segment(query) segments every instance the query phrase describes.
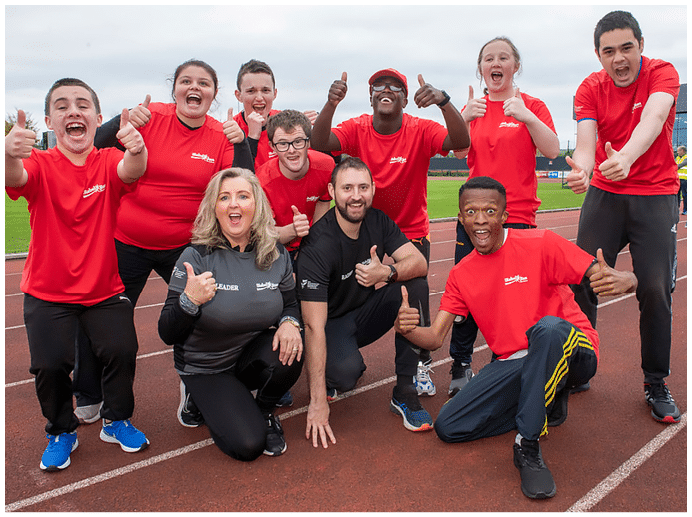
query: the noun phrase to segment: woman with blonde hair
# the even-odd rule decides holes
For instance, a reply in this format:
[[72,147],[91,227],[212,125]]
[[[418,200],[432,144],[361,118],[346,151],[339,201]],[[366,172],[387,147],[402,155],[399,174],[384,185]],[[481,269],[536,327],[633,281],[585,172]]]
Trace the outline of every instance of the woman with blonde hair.
[[174,347],[174,362],[189,399],[187,403],[196,406],[217,446],[225,453],[236,459],[250,462],[261,454],[280,455],[287,449],[279,419],[273,414],[278,399],[297,381],[301,373],[303,345],[291,262],[287,251],[278,242],[269,204],[258,180],[250,170],[232,168],[221,171],[211,179],[199,208],[192,234],[192,245],[184,250],[173,270],[168,295],[159,320],[159,334],[164,342]]

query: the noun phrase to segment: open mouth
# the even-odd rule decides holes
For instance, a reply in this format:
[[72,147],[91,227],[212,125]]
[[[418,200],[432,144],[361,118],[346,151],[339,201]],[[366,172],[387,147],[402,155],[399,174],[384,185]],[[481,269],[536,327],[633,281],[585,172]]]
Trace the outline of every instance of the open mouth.
[[70,136],[74,137],[78,137],[83,136],[86,132],[86,127],[83,123],[75,122],[71,122],[66,127],[66,133]]
[[186,97],[186,101],[188,104],[200,106],[202,102],[202,99],[200,95],[193,93],[194,94],[190,94]]
[[491,79],[498,82],[502,80],[503,76],[504,75],[500,72],[492,72],[491,75]]
[[485,247],[489,244],[491,235],[489,230],[477,230],[473,232],[476,242],[476,247],[481,247],[481,248]]
[[266,108],[266,104],[254,104],[253,103],[252,108],[254,111],[259,113],[263,112]]

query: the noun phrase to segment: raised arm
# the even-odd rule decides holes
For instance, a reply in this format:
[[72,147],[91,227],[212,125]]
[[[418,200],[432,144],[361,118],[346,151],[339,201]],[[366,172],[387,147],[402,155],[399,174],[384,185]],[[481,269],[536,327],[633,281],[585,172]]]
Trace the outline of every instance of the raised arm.
[[414,344],[422,348],[429,350],[436,350],[442,347],[444,339],[453,325],[455,319],[455,315],[442,310],[438,311],[435,319],[430,327],[419,327],[419,315],[418,310],[409,306],[407,289],[402,285],[402,303],[394,326],[395,331],[403,335]]
[[314,122],[310,142],[313,149],[330,152],[341,150],[341,143],[334,133],[331,131],[333,116],[338,105],[345,97],[347,92],[347,73],[343,72],[340,80],[337,80],[331,85],[328,96],[328,100]]
[[540,152],[548,158],[553,159],[557,157],[560,151],[559,144],[559,140],[556,133],[542,121],[537,115],[527,108],[521,95],[519,88],[516,88],[513,96],[506,100],[503,105],[505,116],[511,116],[517,120],[524,123],[528,129],[534,143]]
[[595,155],[597,139],[597,124],[595,120],[591,119],[585,119],[578,122],[577,127],[577,136],[576,147],[572,157],[567,156],[566,161],[572,170],[566,178],[569,186],[575,194],[580,194],[586,192],[590,183],[590,179],[595,165]]
[[[397,274],[397,281],[405,281],[413,278],[422,277],[427,274],[427,263],[423,255],[411,242],[407,242],[392,253]],[[371,246],[371,259],[369,265],[357,264],[355,268],[355,274],[357,282],[366,287],[374,285],[378,283],[387,281],[392,270],[388,265],[383,265],[377,254],[377,245]]]
[[120,120],[120,129],[116,136],[126,150],[123,158],[119,163],[117,168],[120,179],[126,183],[132,183],[142,176],[146,170],[148,153],[142,137],[138,130],[129,122],[129,113],[127,109],[123,109]]
[[16,188],[23,187],[28,181],[28,174],[24,168],[22,159],[30,157],[32,148],[36,141],[36,135],[34,131],[25,128],[26,122],[26,116],[24,110],[18,110],[16,122],[6,137],[5,141],[6,161],[5,173],[6,175],[6,187],[12,187]]

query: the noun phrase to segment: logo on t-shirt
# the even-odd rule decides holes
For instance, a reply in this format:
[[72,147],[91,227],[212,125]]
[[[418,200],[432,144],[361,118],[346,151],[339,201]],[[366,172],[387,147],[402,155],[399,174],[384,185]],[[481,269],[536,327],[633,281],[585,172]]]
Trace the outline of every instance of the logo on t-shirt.
[[343,281],[347,279],[353,274],[353,270],[352,270],[345,274],[342,274],[341,279]]
[[520,124],[519,123],[509,122],[501,122],[499,126],[499,128],[504,128],[502,127],[511,128],[516,128],[520,127]]
[[239,291],[239,286],[237,285],[225,284],[217,283],[215,287],[219,290],[234,291]]
[[309,280],[305,279],[301,281],[301,289],[317,290],[319,287],[319,283],[311,282]]
[[84,190],[83,194],[83,198],[87,198],[97,193],[104,192],[106,187],[105,183],[104,185],[96,185],[90,188]]
[[403,164],[407,163],[407,159],[405,157],[401,156],[399,157],[392,157],[390,160],[390,164],[394,164],[398,163]]
[[278,284],[268,281],[266,282],[260,283],[256,283],[257,292],[258,291],[267,290],[267,289],[271,290],[275,290],[278,288]]
[[504,283],[505,281],[505,286],[510,285],[514,283],[524,283],[528,282],[528,278],[527,277],[523,277],[519,275],[516,275],[512,277],[505,278]]
[[208,163],[215,163],[215,159],[210,157],[206,154],[196,153],[193,152],[191,156],[192,159],[199,159],[204,161]]
[[633,112],[637,109],[638,109],[642,108],[642,104],[641,102],[637,102],[633,105],[632,112]]
[[319,196],[309,196],[306,198],[306,202],[315,202],[319,201]]

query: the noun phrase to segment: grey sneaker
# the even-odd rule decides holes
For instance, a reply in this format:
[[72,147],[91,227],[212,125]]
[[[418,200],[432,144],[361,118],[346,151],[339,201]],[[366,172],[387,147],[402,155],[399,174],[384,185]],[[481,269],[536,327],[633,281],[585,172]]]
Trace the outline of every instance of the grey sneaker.
[[432,363],[432,358],[426,363],[418,361],[417,373],[413,380],[417,390],[418,395],[434,396],[436,393],[436,388],[430,377],[430,373],[433,372],[431,365]]
[[452,379],[450,383],[448,395],[452,397],[462,389],[471,379],[474,375],[470,364],[462,363],[458,363],[454,360],[450,372],[452,376]]
[[84,406],[77,406],[74,412],[75,416],[79,419],[80,424],[90,424],[95,422],[100,419],[100,411],[103,405],[103,402],[99,402],[101,403]]

